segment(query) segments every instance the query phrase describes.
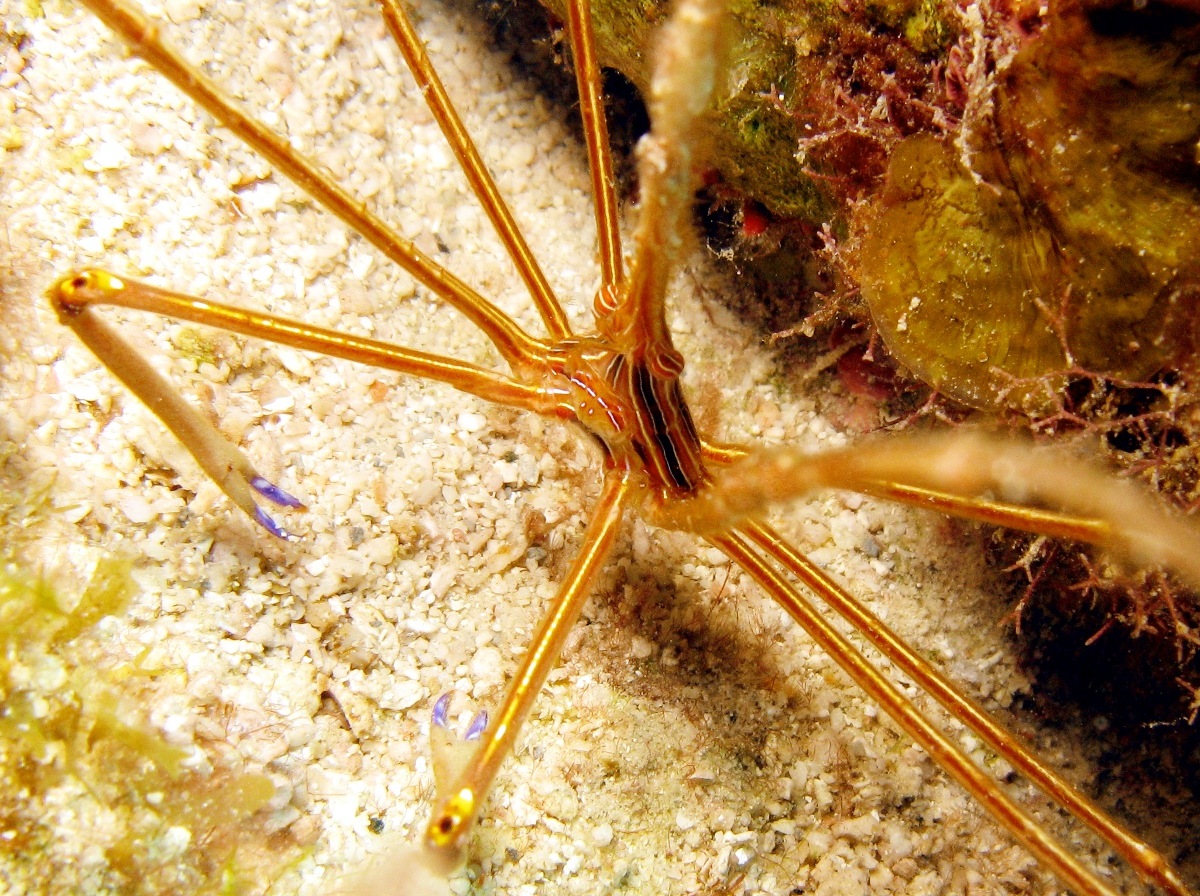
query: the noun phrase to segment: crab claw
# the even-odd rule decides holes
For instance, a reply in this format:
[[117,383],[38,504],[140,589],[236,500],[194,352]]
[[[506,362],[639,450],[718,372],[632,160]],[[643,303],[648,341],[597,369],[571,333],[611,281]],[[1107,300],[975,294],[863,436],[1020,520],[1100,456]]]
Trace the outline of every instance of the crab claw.
[[261,476],[254,476],[249,483],[253,489],[276,505],[294,509],[307,509],[301,501]]
[[114,304],[149,310],[161,310],[172,301],[189,298],[95,269],[76,271],[57,281],[48,292],[61,321],[72,329],[91,351],[171,430],[211,479],[238,507],[274,536],[289,541],[291,537],[254,502],[255,492],[278,506],[303,509],[303,503],[259,475],[242,451],[230,442],[207,417],[185,400],[169,382],[154,369],[142,352],[121,337],[117,330],[100,318],[91,305]]
[[451,694],[447,692],[435,702],[432,712],[432,725],[430,741],[432,766],[439,796],[444,796],[455,784],[474,749],[474,742],[480,739],[487,727],[488,717],[486,710],[479,710],[461,738],[449,729],[448,712]]
[[281,527],[258,506],[254,505],[253,519],[273,536],[285,541],[291,541],[294,537]]
[[463,740],[468,742],[478,740],[487,728],[489,717],[486,710],[480,710],[473,719],[467,730],[463,736]]
[[448,728],[448,723],[447,714],[451,693],[447,692],[436,701],[432,711],[432,724],[436,727],[444,729]]
[[[275,505],[295,509],[305,509],[305,505],[299,500],[260,475],[254,475],[247,478],[247,482],[251,489],[264,497]],[[286,541],[291,541],[294,537],[276,523],[258,504],[251,502],[253,519],[271,534],[276,537]]]

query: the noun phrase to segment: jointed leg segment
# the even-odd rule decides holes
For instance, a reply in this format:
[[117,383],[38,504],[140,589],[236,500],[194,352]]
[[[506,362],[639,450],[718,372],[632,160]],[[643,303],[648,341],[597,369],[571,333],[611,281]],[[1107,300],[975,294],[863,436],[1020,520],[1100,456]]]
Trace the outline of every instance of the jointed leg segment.
[[95,305],[109,304],[160,314],[324,354],[445,383],[489,401],[550,416],[570,416],[571,409],[563,405],[561,395],[545,387],[528,385],[474,365],[397,346],[385,342],[349,335],[268,314],[202,300],[94,269],[69,273],[48,291],[61,322],[72,329],[97,357],[171,430],[204,470],[235,504],[275,536],[288,536],[254,501],[254,492],[281,506],[300,508],[301,503],[259,475],[242,452],[232,444],[149,365],[148,361],[97,315]]
[[515,372],[537,367],[545,352],[543,344],[526,333],[502,311],[404,239],[287,142],[249,114],[158,35],[158,28],[132,0],[81,0],[132,48],[136,53],[315,200],[441,298],[460,311],[487,335]]
[[1017,770],[1078,819],[1093,829],[1148,880],[1177,896],[1187,896],[1188,891],[1177,873],[1161,855],[1120,825],[1074,788],[1038,757],[1030,752],[1005,729],[905,643],[881,620],[802,553],[797,550],[766,524],[751,521],[739,529],[751,543],[820,597],[870,644],[945,708],[956,719],[969,727]]
[[568,0],[568,28],[575,67],[582,119],[591,175],[597,225],[602,283],[601,297],[613,297],[613,292],[624,280],[619,218],[615,192],[615,179],[601,88],[600,70],[596,52],[589,0]]
[[188,403],[149,363],[90,308],[84,305],[69,312],[63,320],[100,360],[150,409],[156,414],[188,449],[204,471],[240,509],[277,537],[288,538],[286,534],[255,501],[255,493],[280,506],[302,508],[301,502],[261,476],[241,451],[234,446],[197,410]]
[[405,9],[403,0],[381,0],[384,18],[415,79],[481,206],[491,221],[523,279],[553,341],[562,341],[572,334],[564,311],[554,294],[449,98]]
[[[798,497],[826,487],[881,496],[963,517],[1034,532],[1069,537],[1099,545],[1145,565],[1165,564],[1182,574],[1195,587],[1200,587],[1200,556],[1194,548],[1200,537],[1193,526],[1165,514],[1132,485],[1115,480],[1086,465],[1058,455],[1049,463],[1047,454],[1019,444],[960,433],[878,439],[845,449],[808,454],[785,446],[750,451],[715,473],[713,486],[691,499],[653,509],[658,524],[704,534],[720,531],[741,520],[762,514],[770,504]],[[1036,501],[1065,509],[1063,513],[1027,507]]]
[[468,837],[492,782],[502,762],[512,750],[520,729],[559,657],[568,636],[590,594],[596,578],[610,554],[634,484],[630,470],[612,470],[607,473],[604,487],[584,536],[582,548],[533,637],[500,707],[466,768],[452,787],[444,805],[436,807],[426,835],[428,844],[451,866],[457,865],[464,856]]
[[59,280],[48,292],[65,324],[73,326],[73,318],[85,308],[105,304],[154,313],[217,328],[284,345],[444,383],[491,402],[550,416],[560,413],[561,397],[540,386],[531,386],[477,365],[410,349],[379,340],[344,333],[269,314],[184,295],[91,268],[73,273]]
[[710,537],[710,541],[726,553],[755,579],[838,664],[895,722],[962,786],[1028,850],[1077,893],[1093,896],[1113,896],[1113,892],[1087,870],[1008,797],[991,776],[982,770],[940,731],[921,715],[914,705],[839,632],[818,613],[753,547],[751,537],[741,531]]

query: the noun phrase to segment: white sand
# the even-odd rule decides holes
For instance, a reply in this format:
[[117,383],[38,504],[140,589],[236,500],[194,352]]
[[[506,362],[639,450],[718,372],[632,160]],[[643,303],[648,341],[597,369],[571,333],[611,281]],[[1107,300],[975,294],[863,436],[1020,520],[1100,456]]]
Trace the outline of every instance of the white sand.
[[[461,318],[438,304],[224,134],[77,8],[51,0],[0,84],[0,134],[20,134],[2,160],[0,202],[8,246],[2,284],[12,326],[2,403],[9,447],[30,464],[30,489],[47,489],[54,518],[38,524],[34,562],[83,574],[104,553],[133,552],[141,594],[109,639],[112,659],[138,657],[160,673],[147,717],[175,744],[233,747],[250,769],[266,769],[286,789],[273,821],[315,844],[274,891],[316,893],[424,823],[431,789],[427,744],[431,703],[451,691],[455,719],[493,704],[577,544],[598,485],[597,460],[572,432],[417,381],[216,335],[216,365],[187,356],[195,329],[131,314],[125,332],[155,355],[182,391],[213,411],[269,476],[309,503],[309,511],[279,516],[300,541],[282,545],[240,516],[156,422],[56,321],[39,294],[59,274],[86,263],[484,364],[496,356]],[[497,787],[470,865],[481,893],[863,893],[1054,892],[1059,888],[918,754],[753,587],[704,546],[633,523]],[[537,332],[537,322],[369,3],[214,4],[167,0],[172,38],[409,236]],[[1005,611],[980,584],[973,545],[934,518],[832,495],[787,511],[788,527],[801,544],[980,697],[1006,705],[1022,686],[997,623]],[[487,50],[480,24],[423,3],[423,31],[445,79],[553,282],[581,329],[598,276],[582,149],[548,106]],[[729,285],[702,264],[680,283],[674,323],[702,427],[720,416],[719,437],[836,445],[844,441],[818,412],[820,399],[797,395],[715,297]],[[104,870],[104,831],[67,823],[53,893],[95,890]],[[94,811],[79,788],[63,805],[67,819]],[[353,732],[320,707],[323,690],[335,695]],[[1068,738],[1060,755],[1088,776]],[[21,17],[22,3],[2,0],[4,15]]]

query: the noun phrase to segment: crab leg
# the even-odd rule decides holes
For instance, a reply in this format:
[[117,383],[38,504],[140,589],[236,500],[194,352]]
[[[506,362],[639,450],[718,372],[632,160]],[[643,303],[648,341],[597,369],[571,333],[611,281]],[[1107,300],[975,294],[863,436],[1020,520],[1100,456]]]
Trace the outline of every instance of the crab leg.
[[603,287],[611,292],[624,278],[618,212],[614,186],[615,179],[602,94],[602,88],[589,0],[568,0],[568,29],[575,66],[577,86],[594,196]]
[[561,398],[547,389],[521,383],[506,376],[472,364],[368,338],[311,325],[304,322],[185,295],[95,269],[85,269],[63,277],[48,291],[65,325],[73,326],[73,318],[88,306],[106,304],[155,313],[285,345],[440,382],[492,402],[544,414],[555,414]]
[[[713,486],[691,499],[653,510],[656,524],[703,534],[719,532],[745,518],[762,514],[771,503],[801,496],[821,487],[880,494],[959,515],[1034,531],[1042,521],[1053,532],[1100,545],[1145,565],[1164,564],[1174,569],[1195,587],[1200,587],[1200,532],[1183,520],[1169,516],[1129,483],[1115,482],[1089,465],[1013,443],[958,434],[881,440],[847,449],[810,454],[782,446],[755,451],[715,473]],[[1062,507],[1067,513],[1048,513],[1021,507],[1035,500]],[[980,495],[990,492],[1000,496],[998,501]]]
[[1135,868],[1144,879],[1177,896],[1189,896],[1186,886],[1163,856],[1124,828],[1026,748],[1003,727],[915,652],[880,619],[768,525],[751,521],[740,530],[761,550],[794,575],[856,629],[863,638],[942,705],[956,719],[967,725],[1016,769],[1069,812],[1094,830]]
[[549,673],[557,662],[567,637],[591,591],[596,578],[611,551],[634,485],[635,475],[627,470],[610,470],[583,539],[583,546],[544,617],[494,719],[482,736],[479,746],[443,804],[436,808],[426,832],[426,846],[440,856],[445,867],[458,865],[489,788],[503,760],[512,750],[521,725],[529,713]]
[[1102,544],[1113,539],[1115,534],[1113,526],[1104,520],[1078,516],[980,498],[970,498],[906,484],[881,480],[876,483],[864,482],[857,490],[865,494],[961,518],[1057,538],[1065,538],[1092,544]]
[[272,315],[201,300],[91,268],[65,276],[48,291],[61,322],[72,329],[91,351],[160,419],[233,502],[275,536],[286,538],[286,534],[254,501],[255,492],[278,505],[297,508],[303,505],[258,474],[248,459],[151,367],[148,361],[95,312],[95,305],[107,304],[156,313],[404,373],[436,380],[490,401],[546,414],[569,414],[569,409],[559,407],[563,398],[550,389],[518,383],[503,375],[463,362],[415,351],[372,339],[340,333]]
[[571,332],[564,310],[554,294],[473,142],[449,98],[401,0],[381,0],[384,18],[432,113],[453,151],[472,189],[512,259],[554,341],[568,339]]
[[160,36],[158,28],[132,0],[81,0],[85,5],[128,44],[133,52],[144,59],[239,138],[342,221],[479,327],[490,339],[515,372],[538,367],[545,353],[543,344],[526,333],[503,312],[398,234],[287,142],[250,115]]
[[749,537],[741,530],[711,537],[709,541],[722,550],[750,574],[884,711],[982,806],[1025,848],[1075,892],[1084,896],[1116,896],[1110,889],[1051,837],[998,787],[995,781],[924,717],[896,686],[868,662],[852,643],[817,612],[791,585],[786,578],[755,550]]
[[[966,497],[941,490],[883,479],[873,480],[865,478],[854,487],[855,491],[887,500],[975,521],[1056,538],[1065,538],[1092,544],[1101,544],[1115,537],[1113,527],[1103,520],[976,497]],[[726,468],[749,456],[750,450],[741,446],[712,444],[705,442],[703,446],[704,460]]]
[[164,378],[153,369],[146,359],[90,308],[83,307],[60,315],[60,320],[71,328],[79,338],[167,427],[187,449],[205,472],[237,506],[276,537],[287,539],[289,535],[254,501],[256,492],[277,505],[302,509],[302,503],[262,477],[242,452],[230,442]]

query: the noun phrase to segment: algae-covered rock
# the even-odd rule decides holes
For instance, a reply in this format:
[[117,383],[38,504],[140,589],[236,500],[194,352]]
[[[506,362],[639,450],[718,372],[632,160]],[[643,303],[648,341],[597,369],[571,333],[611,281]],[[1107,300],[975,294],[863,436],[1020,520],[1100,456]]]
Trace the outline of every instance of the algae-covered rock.
[[959,140],[965,152],[944,139],[916,135],[901,142],[891,156],[886,185],[860,215],[859,273],[872,316],[891,352],[920,377],[952,397],[976,407],[1011,406],[1037,413],[1068,374],[1087,372],[1121,380],[1140,380],[1172,361],[1187,342],[1200,279],[1200,188],[1196,157],[1200,126],[1200,43],[1193,28],[1170,27],[1183,17],[1060,8],[1017,52],[995,84],[993,118]]
[[883,211],[871,222],[862,244],[862,285],[875,320],[892,354],[920,377],[951,396],[975,405],[988,404],[1009,384],[999,370],[1011,377],[1030,377],[1062,366],[1063,356],[1052,327],[1036,305],[1051,277],[1053,247],[1049,233],[1028,223],[1015,193],[977,184],[961,166],[951,146],[924,135],[904,142],[892,156],[887,186],[878,201]]
[[[811,0],[763,3],[740,0],[732,5],[733,31],[727,92],[707,119],[712,148],[709,162],[727,185],[762,202],[773,214],[824,223],[843,215],[844,199],[881,171],[886,143],[897,127],[901,133],[930,125],[935,107],[913,99],[933,92],[927,61],[944,53],[954,37],[952,7],[941,0],[887,0],[860,5]],[[602,65],[617,69],[643,92],[649,81],[654,31],[670,9],[666,0],[596,0],[593,12]],[[567,18],[562,0],[544,0],[557,17]]]
[[[861,3],[784,0],[768,4],[738,0],[728,91],[709,117],[711,164],[724,184],[778,216],[795,217],[844,237],[849,216],[856,239],[842,242],[829,276],[842,296],[861,292],[889,349],[902,365],[944,394],[974,407],[1042,412],[1073,369],[1120,380],[1139,380],[1174,362],[1189,341],[1197,277],[1196,225],[1200,222],[1197,162],[1200,116],[1198,15],[1169,3],[980,3],[965,7],[936,0],[877,0]],[[651,0],[600,0],[593,9],[602,59],[641,88],[648,82],[653,33],[668,4]],[[811,297],[804,283],[795,288],[798,316]],[[557,15],[566,16],[559,0],[544,0]]]

